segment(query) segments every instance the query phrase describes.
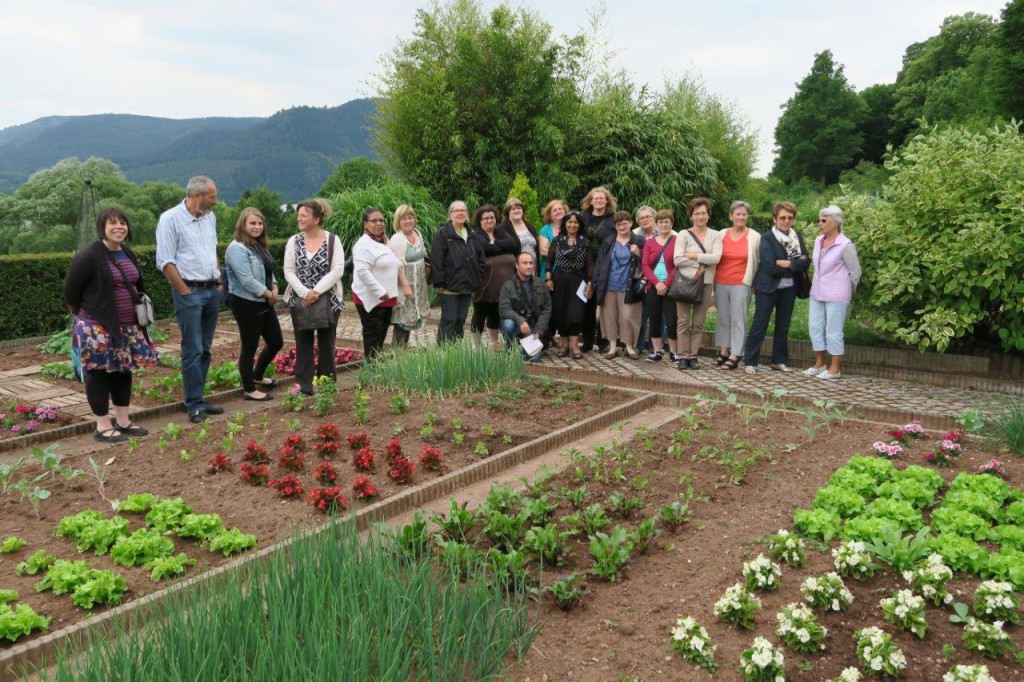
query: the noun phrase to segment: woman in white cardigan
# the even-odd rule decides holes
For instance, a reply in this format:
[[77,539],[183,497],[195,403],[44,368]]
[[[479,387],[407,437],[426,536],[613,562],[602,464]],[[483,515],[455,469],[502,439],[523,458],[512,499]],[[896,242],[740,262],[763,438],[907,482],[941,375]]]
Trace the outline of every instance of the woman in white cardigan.
[[[323,229],[323,224],[332,211],[330,205],[324,199],[313,199],[299,203],[297,209],[297,221],[300,232],[289,239],[285,249],[284,266],[285,278],[288,284],[284,297],[292,312],[296,352],[295,378],[302,394],[313,395],[313,375],[335,378],[335,342],[338,316],[342,309],[343,294],[341,280],[344,270],[345,257],[341,239]],[[298,309],[311,307],[326,296],[327,302],[319,304],[330,306],[327,325],[312,329],[299,329]],[[318,346],[318,357],[314,359],[314,335]]]
[[379,355],[392,319],[392,314],[398,302],[399,289],[407,299],[412,296],[412,290],[405,277],[401,262],[389,247],[384,235],[385,229],[385,220],[381,211],[376,208],[367,208],[362,215],[364,233],[353,247],[353,263],[352,296],[361,320],[364,356],[367,361],[371,361]]
[[677,365],[679,370],[699,369],[699,352],[703,335],[703,328],[706,315],[713,301],[713,290],[716,267],[721,257],[721,233],[708,227],[712,206],[710,199],[699,197],[691,200],[686,207],[692,227],[677,234],[673,265],[686,276],[692,278],[696,275],[698,268],[703,268],[704,290],[700,304],[677,302],[677,345],[680,359]]
[[760,235],[747,227],[750,207],[745,201],[734,201],[730,208],[731,227],[721,233],[721,257],[716,268],[714,280],[715,284],[716,324],[715,340],[719,350],[717,363],[720,368],[727,370],[736,369],[743,355],[746,333],[746,320],[751,297],[753,277],[758,268]]
[[427,263],[426,258],[429,253],[429,246],[425,244],[421,234],[417,228],[417,215],[409,205],[403,204],[396,209],[394,216],[394,233],[387,244],[403,266],[404,275],[412,291],[411,296],[400,296],[391,321],[393,327],[392,346],[406,346],[411,332],[422,327],[429,314],[429,294],[426,273]]

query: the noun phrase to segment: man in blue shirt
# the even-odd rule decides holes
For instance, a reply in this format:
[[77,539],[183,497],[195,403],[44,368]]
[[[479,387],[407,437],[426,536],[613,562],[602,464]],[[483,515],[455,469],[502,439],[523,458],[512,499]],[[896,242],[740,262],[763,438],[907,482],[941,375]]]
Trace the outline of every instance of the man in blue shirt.
[[177,323],[181,334],[181,370],[185,392],[184,405],[192,423],[201,423],[210,414],[222,414],[224,407],[206,404],[203,393],[211,360],[211,347],[221,303],[222,287],[217,255],[216,216],[210,211],[217,201],[217,187],[209,177],[195,176],[188,182],[185,201],[161,214],[156,231],[157,244],[156,263],[171,285]]

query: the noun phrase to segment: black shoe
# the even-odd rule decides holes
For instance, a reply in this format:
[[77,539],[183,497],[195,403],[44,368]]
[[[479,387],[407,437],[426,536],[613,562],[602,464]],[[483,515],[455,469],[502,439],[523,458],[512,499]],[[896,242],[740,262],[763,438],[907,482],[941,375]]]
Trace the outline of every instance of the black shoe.
[[588,353],[592,351],[593,349],[593,345],[587,344],[582,344],[580,347],[580,352],[584,353]]
[[219,405],[213,405],[207,404],[205,408],[205,412],[211,415],[219,415],[224,413],[224,408]]
[[260,381],[256,382],[256,386],[263,390],[274,388],[278,386],[278,382],[273,379],[267,379]]
[[197,409],[189,413],[189,421],[196,424],[204,422],[208,418],[208,414],[206,410],[201,409]]
[[695,370],[699,370],[700,366],[699,362],[697,358],[694,358],[689,360],[689,365],[690,369]]
[[684,358],[678,361],[677,365],[677,369],[683,371],[689,370],[690,368],[689,364],[689,360]]
[[141,437],[146,436],[150,433],[148,430],[133,423],[129,423],[126,427],[119,424],[115,424],[115,429],[130,437]]
[[113,428],[102,431],[94,431],[94,439],[98,441],[110,443],[117,443],[129,440],[128,436],[118,432],[117,428]]

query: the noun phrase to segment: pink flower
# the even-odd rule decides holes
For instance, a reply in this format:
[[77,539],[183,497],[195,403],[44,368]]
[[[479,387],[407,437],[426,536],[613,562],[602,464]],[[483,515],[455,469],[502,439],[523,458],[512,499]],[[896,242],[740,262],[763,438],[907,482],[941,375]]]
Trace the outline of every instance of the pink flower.
[[33,420],[25,424],[24,429],[27,431],[35,431],[39,426],[39,422]]
[[22,427],[21,426],[21,425],[16,424],[11,426],[10,431],[13,432],[20,432]]

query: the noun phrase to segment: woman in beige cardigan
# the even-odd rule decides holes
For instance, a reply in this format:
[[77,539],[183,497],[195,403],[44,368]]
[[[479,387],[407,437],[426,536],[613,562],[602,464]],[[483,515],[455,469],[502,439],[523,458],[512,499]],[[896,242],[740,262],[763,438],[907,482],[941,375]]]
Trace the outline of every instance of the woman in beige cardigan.
[[712,206],[710,199],[699,197],[691,200],[686,207],[692,228],[678,232],[674,255],[674,265],[686,276],[693,278],[701,266],[704,270],[704,290],[701,302],[697,304],[677,302],[677,345],[680,359],[677,365],[679,370],[699,369],[698,357],[702,338],[704,321],[713,299],[713,285],[716,267],[721,257],[721,233],[708,227]]
[[392,345],[402,347],[407,346],[411,332],[422,327],[429,314],[429,295],[426,273],[426,260],[429,250],[417,228],[417,215],[409,205],[403,204],[396,209],[394,216],[394,235],[388,240],[388,245],[403,265],[405,278],[412,290],[412,297],[400,296],[392,320],[393,328]]
[[720,369],[729,370],[736,369],[744,353],[747,314],[751,297],[753,277],[758,268],[760,235],[747,227],[750,206],[745,201],[734,201],[730,208],[731,227],[721,233],[720,246],[721,257],[716,268],[714,279],[715,287],[716,323],[715,341],[719,348],[718,363]]

